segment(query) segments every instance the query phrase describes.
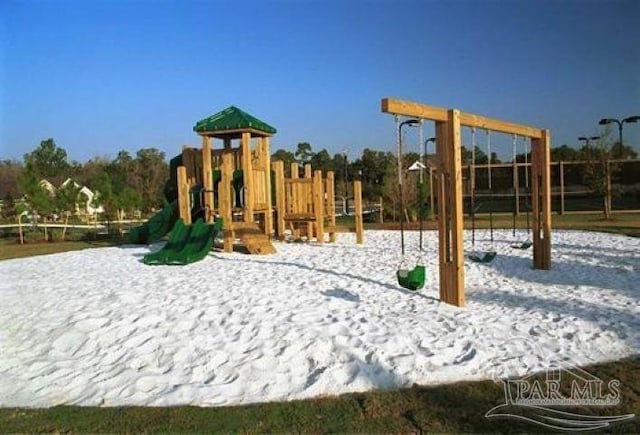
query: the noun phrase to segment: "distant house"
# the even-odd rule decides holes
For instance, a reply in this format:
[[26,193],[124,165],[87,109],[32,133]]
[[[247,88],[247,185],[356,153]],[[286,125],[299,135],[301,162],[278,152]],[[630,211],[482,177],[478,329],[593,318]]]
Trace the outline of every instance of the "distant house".
[[101,204],[94,208],[93,203],[94,199],[98,193],[92,191],[86,186],[82,186],[70,178],[67,178],[57,189],[52,183],[45,179],[40,181],[40,185],[44,190],[48,191],[51,195],[55,195],[56,190],[67,187],[72,182],[74,187],[79,189],[78,197],[78,201],[76,204],[75,214],[83,216],[89,215],[94,216],[105,211],[104,210]]

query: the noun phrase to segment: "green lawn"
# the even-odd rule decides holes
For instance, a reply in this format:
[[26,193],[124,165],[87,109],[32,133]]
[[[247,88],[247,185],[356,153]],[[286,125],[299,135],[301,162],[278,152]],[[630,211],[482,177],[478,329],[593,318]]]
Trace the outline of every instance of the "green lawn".
[[[56,407],[45,409],[26,409],[6,408],[0,409],[0,431],[5,433],[46,432],[303,432],[413,433],[418,432],[502,432],[508,433],[539,432],[543,427],[510,419],[488,419],[483,416],[488,410],[504,401],[503,387],[490,381],[464,382],[444,386],[418,387],[393,391],[381,391],[312,400],[219,408],[182,407],[160,408],[132,407],[107,408],[85,407]],[[584,414],[603,415],[640,414],[640,356],[584,368],[605,382],[615,379],[621,380],[621,403],[616,407],[566,408],[562,410]],[[615,221],[602,221],[601,216],[584,215],[554,216],[554,225],[561,227],[612,231],[624,233],[640,231],[640,215],[620,215]],[[0,259],[14,258],[112,245],[110,241],[93,242],[83,241],[75,242],[16,244],[14,240],[0,241]],[[640,423],[636,420],[613,424],[611,431],[618,433],[639,433]],[[394,225],[369,224],[369,228],[386,228]]]
[[106,240],[89,241],[87,240],[56,242],[43,242],[45,241],[26,243],[21,245],[14,238],[0,240],[0,261],[15,258],[21,258],[39,255],[43,255],[71,251],[100,247],[117,245],[120,241]]
[[[505,402],[502,386],[491,381],[481,381],[430,387],[417,387],[393,391],[381,391],[358,394],[347,394],[333,398],[218,408],[182,407],[160,408],[130,407],[107,408],[85,407],[56,407],[45,409],[24,409],[8,408],[0,409],[0,427],[3,432],[229,432],[255,433],[282,432],[324,433],[331,432],[390,433],[441,432],[503,432],[507,433],[540,432],[543,427],[510,419],[487,419],[484,414],[493,407]],[[593,415],[613,415],[640,414],[640,358],[630,359],[587,367],[589,372],[606,382],[615,378],[622,382],[620,405],[612,407],[561,408],[565,411]],[[637,419],[613,424],[612,431],[619,433],[637,433],[640,427]]]

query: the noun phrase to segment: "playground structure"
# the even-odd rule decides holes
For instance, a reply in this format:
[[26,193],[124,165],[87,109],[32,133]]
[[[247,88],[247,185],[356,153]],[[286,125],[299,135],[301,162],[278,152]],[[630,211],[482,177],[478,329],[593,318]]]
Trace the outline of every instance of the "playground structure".
[[[363,243],[362,201],[360,180],[354,182],[356,205],[356,225],[352,228],[335,226],[334,174],[329,171],[324,179],[320,170],[313,171],[310,165],[304,166],[304,177],[300,177],[298,165],[292,164],[292,178],[285,178],[283,162],[270,162],[270,138],[276,133],[276,129],[235,107],[230,107],[196,123],[193,129],[202,139],[201,149],[184,146],[181,154],[170,160],[170,177],[165,186],[165,195],[170,204],[145,224],[132,231],[131,240],[136,243],[147,243],[165,236],[179,222],[186,227],[200,219],[209,227],[220,218],[224,252],[231,252],[238,238],[250,254],[267,254],[276,252],[270,238],[273,232],[278,239],[284,240],[288,225],[297,240],[305,236],[309,241],[314,235],[317,243],[323,243],[327,232],[331,243],[335,241],[335,233],[351,231],[357,234],[357,243]],[[217,139],[222,140],[222,147],[214,150],[212,142]],[[201,230],[203,234],[214,235],[218,232]],[[180,245],[171,234],[170,238],[174,245]],[[154,259],[148,264],[157,264]]]
[[463,228],[463,189],[461,147],[461,127],[465,126],[527,137],[531,142],[532,159],[531,166],[531,179],[533,246],[533,269],[549,270],[551,265],[551,194],[550,159],[550,135],[548,130],[535,128],[467,113],[454,109],[445,109],[413,102],[389,98],[383,98],[381,102],[381,111],[398,117],[402,116],[435,122],[436,141],[435,187],[438,211],[437,215],[439,240],[439,271],[440,281],[439,296],[442,301],[460,307],[465,306]]
[[363,244],[363,213],[361,180],[354,181],[355,212],[355,227],[336,226],[335,183],[334,171],[328,171],[325,179],[322,178],[322,170],[313,171],[310,164],[304,164],[304,177],[300,177],[299,165],[295,162],[291,164],[291,178],[284,178],[284,163],[279,161],[272,164],[275,178],[277,222],[276,236],[282,241],[285,237],[285,231],[288,226],[296,240],[306,237],[308,241],[315,236],[316,242],[322,245],[325,233],[329,233],[329,242],[335,242],[337,232],[351,232],[356,233],[356,244]]

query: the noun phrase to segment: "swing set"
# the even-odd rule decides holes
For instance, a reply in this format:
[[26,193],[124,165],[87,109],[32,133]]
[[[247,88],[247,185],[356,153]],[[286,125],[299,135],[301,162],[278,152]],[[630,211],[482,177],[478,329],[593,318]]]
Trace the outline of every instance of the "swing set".
[[489,210],[489,215],[490,249],[485,251],[475,251],[475,216],[480,206],[476,209],[475,200],[475,172],[476,158],[475,156],[476,142],[475,136],[476,128],[472,126],[472,160],[470,170],[470,182],[471,186],[470,209],[472,232],[472,251],[467,257],[472,261],[478,263],[490,263],[498,255],[494,248],[493,203],[492,177],[491,166],[491,149],[490,130],[486,130],[488,163],[487,164],[487,180],[489,196],[488,206]]
[[426,268],[424,263],[423,250],[423,236],[424,202],[423,194],[424,188],[424,171],[425,167],[422,153],[420,153],[420,162],[411,166],[410,170],[420,170],[420,180],[418,186],[418,211],[420,224],[419,229],[419,256],[416,264],[411,270],[408,266],[408,261],[405,254],[404,223],[404,216],[402,216],[405,209],[403,190],[402,139],[402,127],[406,125],[411,126],[419,126],[420,130],[420,146],[422,146],[422,122],[415,119],[408,119],[399,124],[399,117],[396,115],[397,147],[397,153],[398,187],[401,211],[400,222],[401,246],[401,259],[400,264],[396,273],[397,281],[400,286],[409,290],[416,291],[424,287],[426,276]]
[[[466,304],[464,280],[463,212],[461,141],[461,127],[465,126],[521,136],[531,141],[531,184],[533,269],[549,270],[551,266],[551,189],[550,166],[550,131],[467,113],[454,109],[446,109],[408,101],[389,98],[383,98],[381,102],[381,112],[411,118],[398,125],[398,180],[401,202],[403,206],[401,154],[402,149],[401,126],[422,124],[425,120],[435,121],[436,155],[435,159],[438,233],[439,279],[439,297],[443,302],[461,307]],[[413,291],[423,287],[426,274],[423,264],[418,263],[412,270],[401,265],[397,273],[398,284]],[[405,253],[404,244],[404,226],[401,218],[401,243],[403,258]],[[491,166],[489,162],[488,172],[490,177]]]

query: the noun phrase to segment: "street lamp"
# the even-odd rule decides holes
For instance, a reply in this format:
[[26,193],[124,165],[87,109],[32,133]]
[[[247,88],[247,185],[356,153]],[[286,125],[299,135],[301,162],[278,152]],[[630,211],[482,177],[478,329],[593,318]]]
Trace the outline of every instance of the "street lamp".
[[584,141],[587,148],[589,147],[590,141],[594,141],[600,139],[600,136],[594,136],[586,137],[582,136],[577,138],[579,139],[577,140]]
[[623,143],[623,135],[622,137],[623,125],[626,123],[635,123],[640,121],[640,116],[631,116],[620,120],[612,118],[605,118],[601,119],[598,123],[600,125],[607,125],[615,122],[618,126],[619,138],[619,146],[622,147]]

